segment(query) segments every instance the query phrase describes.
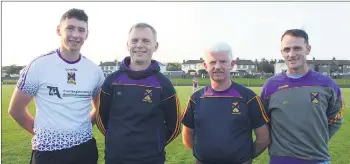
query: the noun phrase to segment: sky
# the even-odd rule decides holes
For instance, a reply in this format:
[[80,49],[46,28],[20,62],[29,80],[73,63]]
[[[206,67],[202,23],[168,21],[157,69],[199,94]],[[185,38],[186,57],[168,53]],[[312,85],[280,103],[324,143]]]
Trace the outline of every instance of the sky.
[[59,47],[59,38],[56,32],[56,28],[63,13],[72,8],[79,8],[85,10],[89,17],[89,36],[82,48],[82,55],[98,64],[102,61],[109,61],[120,60],[129,55],[126,46],[129,28],[136,23],[143,22],[150,24],[157,30],[158,36],[159,48],[153,57],[160,62],[181,62],[185,60],[197,60],[203,57],[205,48],[217,42],[226,42],[232,46],[234,58],[255,60],[263,58],[270,59],[282,59],[280,52],[280,38],[285,30],[293,28],[304,28],[309,35],[312,48],[308,59],[315,59],[330,60],[334,57],[340,60],[350,60],[350,55],[348,51],[350,34],[350,22],[347,18],[350,14],[350,3],[320,2],[209,2],[2,2],[2,65],[26,65],[34,58]]

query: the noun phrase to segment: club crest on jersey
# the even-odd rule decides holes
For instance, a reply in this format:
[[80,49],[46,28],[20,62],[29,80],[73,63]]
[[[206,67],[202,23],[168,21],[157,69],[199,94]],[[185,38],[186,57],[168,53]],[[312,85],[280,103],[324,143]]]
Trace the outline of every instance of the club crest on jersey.
[[310,92],[311,102],[314,104],[318,104],[319,102],[319,92],[312,92],[311,94]]
[[239,107],[239,103],[237,102],[233,102],[232,105],[232,114],[240,114]]
[[144,98],[143,101],[148,102],[150,102],[151,104],[152,100],[151,98],[152,96],[152,90],[148,89],[147,88],[144,94]]
[[68,77],[67,82],[69,84],[76,84],[76,78],[75,74],[76,76],[75,72],[66,72],[68,73]]

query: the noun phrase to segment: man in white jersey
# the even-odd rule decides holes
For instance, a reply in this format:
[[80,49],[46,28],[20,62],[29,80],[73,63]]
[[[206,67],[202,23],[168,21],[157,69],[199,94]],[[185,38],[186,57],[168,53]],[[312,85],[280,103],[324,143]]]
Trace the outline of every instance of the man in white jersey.
[[[88,35],[88,17],[83,10],[77,9],[70,9],[63,15],[57,28],[57,33],[61,39],[60,47],[56,50],[36,58],[27,65],[20,78],[11,100],[9,108],[9,113],[18,124],[33,135],[32,142],[32,150],[31,164],[97,164],[98,158],[98,152],[95,140],[92,135],[92,127],[95,121],[95,110],[97,107],[97,100],[98,92],[104,80],[104,75],[100,67],[80,54],[80,50]],[[26,108],[33,98],[35,99],[36,109],[35,121]]]

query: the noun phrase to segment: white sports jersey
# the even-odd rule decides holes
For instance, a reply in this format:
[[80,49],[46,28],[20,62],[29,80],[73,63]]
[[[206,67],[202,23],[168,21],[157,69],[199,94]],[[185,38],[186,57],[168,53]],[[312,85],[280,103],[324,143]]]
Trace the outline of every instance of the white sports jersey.
[[21,91],[34,96],[36,107],[36,114],[34,126],[34,130],[35,134],[32,140],[32,150],[49,151],[65,149],[78,145],[92,139],[92,127],[90,115],[92,96],[98,96],[98,92],[103,83],[105,78],[102,69],[91,61],[81,56],[76,62],[69,62],[62,58],[58,49],[35,59],[25,68],[18,82],[17,86]]

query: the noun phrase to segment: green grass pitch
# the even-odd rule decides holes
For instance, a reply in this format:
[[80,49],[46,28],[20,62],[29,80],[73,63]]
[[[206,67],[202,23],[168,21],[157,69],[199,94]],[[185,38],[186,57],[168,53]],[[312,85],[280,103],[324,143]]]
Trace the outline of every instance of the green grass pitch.
[[[2,90],[2,154],[1,163],[6,164],[24,164],[29,163],[31,152],[31,135],[24,130],[9,116],[7,111],[9,103],[14,87],[14,85],[2,85]],[[344,113],[344,123],[342,127],[332,139],[329,144],[330,153],[332,158],[332,164],[346,164],[350,163],[350,159],[346,156],[350,154],[350,116],[349,107],[346,107]],[[181,139],[181,133],[178,138],[168,145],[166,149],[167,153],[167,164],[192,164],[193,160],[192,153],[183,146]],[[93,134],[97,141],[99,152],[99,164],[104,164],[104,138],[98,130],[96,126],[94,126]],[[176,87],[181,103],[181,108],[183,109],[192,91],[192,87],[188,86]],[[268,164],[268,160],[267,151],[266,151],[253,162],[256,164]],[[342,89],[344,99],[346,103],[350,104],[350,88]],[[30,113],[35,117],[35,107],[33,101],[29,107]],[[260,93],[260,88],[252,88],[256,93]]]

